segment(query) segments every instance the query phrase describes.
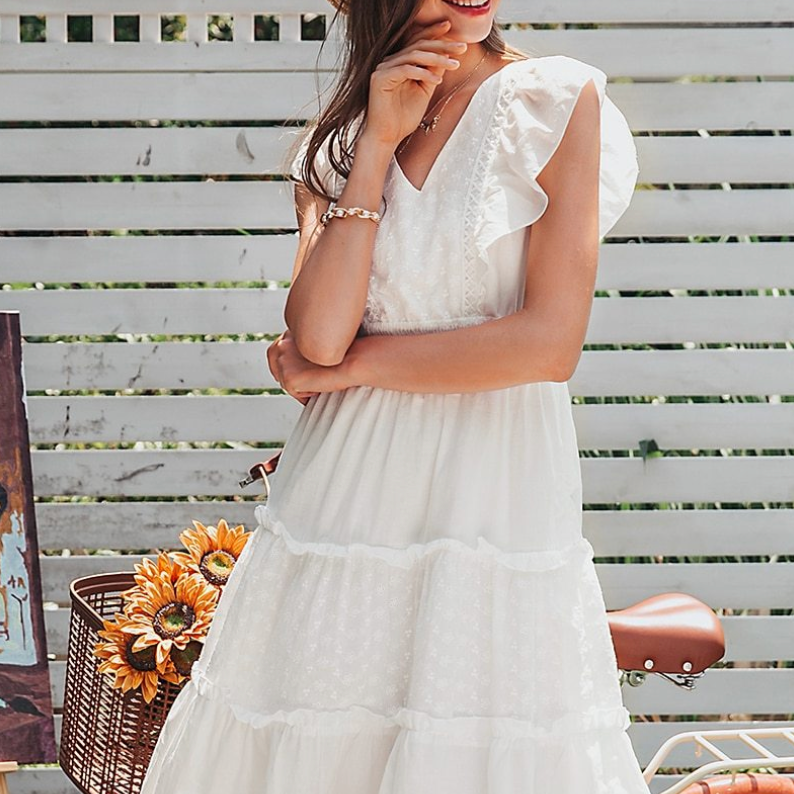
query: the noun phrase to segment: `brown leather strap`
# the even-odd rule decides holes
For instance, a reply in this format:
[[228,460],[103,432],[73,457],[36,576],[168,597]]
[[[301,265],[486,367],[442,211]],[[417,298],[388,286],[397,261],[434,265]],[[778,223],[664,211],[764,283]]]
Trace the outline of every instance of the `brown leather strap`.
[[276,469],[281,453],[280,452],[264,461],[257,463],[248,470],[248,475],[246,479],[240,481],[240,487],[243,488],[257,481],[265,481],[265,475],[271,475]]

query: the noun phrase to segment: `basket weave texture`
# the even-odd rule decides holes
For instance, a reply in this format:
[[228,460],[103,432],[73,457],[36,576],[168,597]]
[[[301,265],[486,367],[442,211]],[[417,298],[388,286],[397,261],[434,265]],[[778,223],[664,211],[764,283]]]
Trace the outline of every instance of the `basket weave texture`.
[[155,699],[146,704],[140,689],[123,692],[112,687],[112,676],[97,669],[101,661],[92,651],[101,638],[97,632],[104,628],[103,619],[112,617],[123,609],[122,592],[136,585],[133,572],[114,572],[76,578],[70,585],[71,612],[59,757],[59,763],[65,773],[83,794],[138,794],[164,721],[174,701],[188,679],[177,685],[160,679]]

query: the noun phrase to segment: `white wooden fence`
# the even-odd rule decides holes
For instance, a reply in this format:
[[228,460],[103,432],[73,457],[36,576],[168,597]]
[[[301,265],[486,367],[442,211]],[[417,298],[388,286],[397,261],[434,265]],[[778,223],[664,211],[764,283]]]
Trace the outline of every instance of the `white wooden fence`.
[[[177,534],[193,520],[252,523],[253,504],[237,495],[240,474],[284,440],[301,406],[277,390],[265,363],[266,340],[282,330],[282,309],[297,243],[291,185],[278,179],[290,137],[282,122],[307,119],[315,110],[317,41],[301,41],[301,13],[327,13],[326,0],[227,0],[221,5],[187,0],[0,0],[0,284],[0,309],[22,312],[40,542],[55,703],[61,705],[71,579],[90,572],[130,569],[140,550],[177,547]],[[509,42],[534,52],[570,54],[597,65],[611,77],[608,92],[628,118],[638,143],[642,187],[602,248],[596,298],[584,353],[570,385],[582,457],[586,535],[595,547],[607,608],[616,609],[661,591],[686,590],[718,610],[728,637],[727,667],[710,671],[691,694],[655,678],[624,697],[636,719],[629,732],[643,766],[667,736],[708,720],[712,727],[786,721],[794,714],[794,412],[794,261],[794,138],[794,5],[784,0],[655,0],[558,0],[554,3],[503,0],[501,22],[532,23],[506,30]],[[10,779],[12,792],[73,792],[61,770],[25,768]],[[234,41],[207,41],[206,13],[233,14]],[[19,42],[19,17],[46,14],[46,43]],[[93,15],[93,42],[66,42],[67,14]],[[160,42],[160,14],[186,14],[186,42]],[[140,17],[140,42],[113,42],[113,14]],[[253,19],[260,14],[280,14],[280,41],[256,40]],[[642,460],[639,443],[653,438],[664,455]],[[321,70],[334,69],[334,41],[326,45]],[[156,120],[217,123],[168,126]],[[98,549],[121,550],[122,556],[86,553]],[[694,762],[682,750],[675,763]]]

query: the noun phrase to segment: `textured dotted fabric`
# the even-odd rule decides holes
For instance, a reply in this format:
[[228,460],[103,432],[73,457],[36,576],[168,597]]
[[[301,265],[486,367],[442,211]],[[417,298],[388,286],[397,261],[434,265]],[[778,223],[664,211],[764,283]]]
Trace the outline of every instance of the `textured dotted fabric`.
[[[502,794],[549,791],[565,794],[649,794],[626,731],[631,721],[623,700],[591,544],[582,536],[580,466],[567,382],[536,382],[503,389],[457,394],[423,394],[361,386],[309,399],[286,442],[267,503],[256,506],[254,531],[225,589],[203,650],[163,727],[141,794],[200,794],[221,791],[273,794]],[[419,191],[392,158],[384,189],[388,205],[376,237],[362,334],[430,333],[481,323],[513,313],[522,303],[526,249],[532,224],[546,212],[549,199],[536,180],[561,139],[582,87],[593,78],[602,101],[600,231],[605,236],[629,205],[638,175],[636,151],[627,121],[605,93],[606,75],[587,63],[565,56],[546,56],[511,63],[481,83]],[[317,160],[326,185],[338,198],[344,181],[327,169],[327,151]],[[291,173],[299,179],[300,154]]]

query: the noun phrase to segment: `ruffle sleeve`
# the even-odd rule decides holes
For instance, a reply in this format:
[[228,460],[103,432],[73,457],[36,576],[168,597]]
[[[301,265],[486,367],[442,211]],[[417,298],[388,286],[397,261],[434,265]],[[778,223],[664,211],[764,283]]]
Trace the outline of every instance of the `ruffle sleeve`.
[[[331,195],[339,195],[335,192],[337,185],[337,174],[330,164],[328,153],[329,138],[325,138],[315,157],[315,165],[322,184]],[[303,182],[302,167],[306,156],[310,135],[304,130],[301,143],[289,169],[289,176],[293,181]]]
[[[346,179],[333,168],[329,158],[329,143],[333,136],[334,154],[338,162],[342,157],[342,148],[338,135],[329,135],[322,143],[315,157],[315,165],[321,181],[326,190],[331,196],[339,197],[346,183]],[[302,182],[303,180],[301,169],[306,156],[310,134],[304,130],[300,146],[290,166],[288,174],[292,180]],[[355,150],[355,139],[356,133],[363,120],[363,111],[352,122],[347,131],[347,140],[354,156]]]
[[509,75],[496,108],[489,147],[490,163],[483,186],[479,227],[476,234],[478,253],[488,263],[488,249],[498,238],[536,222],[547,209],[549,199],[537,179],[561,141],[581,91],[590,79],[594,80],[600,98],[601,122],[599,235],[602,240],[627,209],[632,199],[639,171],[636,147],[627,119],[606,94],[607,75],[596,67],[569,56],[556,55],[531,58],[515,67]]

